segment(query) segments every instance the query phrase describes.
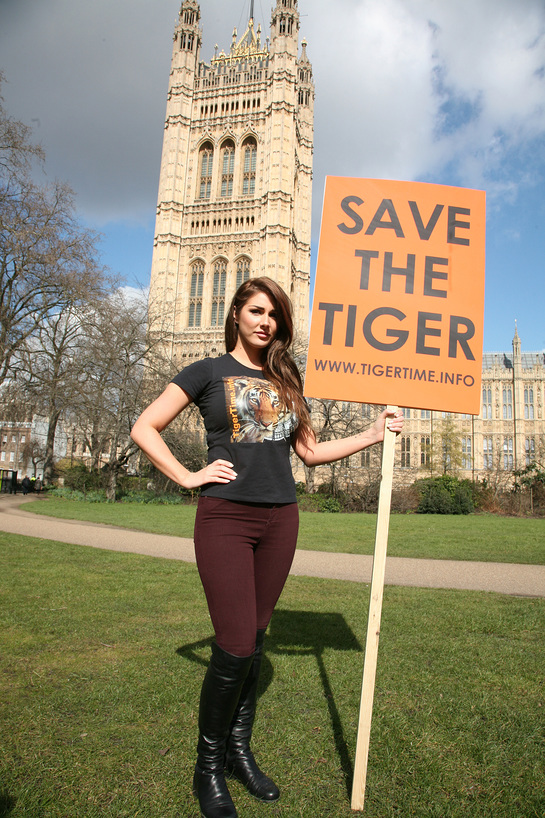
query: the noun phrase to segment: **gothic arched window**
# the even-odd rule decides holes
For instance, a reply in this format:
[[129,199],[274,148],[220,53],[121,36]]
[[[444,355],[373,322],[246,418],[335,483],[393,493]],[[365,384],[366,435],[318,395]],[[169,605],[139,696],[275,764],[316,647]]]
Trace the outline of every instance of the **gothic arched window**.
[[250,259],[246,257],[241,257],[237,262],[236,287],[238,289],[242,283],[250,278]]
[[512,419],[513,413],[512,388],[503,388],[502,392],[503,400],[503,419]]
[[200,327],[202,315],[202,303],[204,279],[204,262],[198,261],[192,265],[191,271],[189,311],[188,327]]
[[493,468],[493,440],[491,436],[483,438],[483,467],[485,470],[489,470]]
[[431,445],[429,436],[422,436],[420,442],[420,462],[421,466],[430,466],[430,461]]
[[248,137],[243,144],[243,155],[244,159],[243,172],[243,195],[253,195],[255,191],[256,165],[257,149],[256,139],[252,137]]
[[492,419],[492,391],[490,387],[484,386],[482,390],[483,419]]
[[228,197],[232,196],[233,188],[235,150],[235,146],[232,140],[228,140],[223,143],[221,150],[221,160],[222,164],[221,179],[221,197]]
[[524,389],[524,419],[534,419],[534,392],[533,388],[529,387]]
[[525,465],[529,466],[535,462],[535,438],[525,438]]
[[465,437],[465,435],[462,439],[462,469],[472,469],[472,444],[471,437]]
[[503,451],[504,455],[503,460],[503,466],[504,470],[509,471],[513,470],[513,437],[504,437],[503,446]]
[[226,289],[227,261],[224,259],[218,259],[214,264],[212,299],[211,326],[217,326],[223,324],[225,312],[225,295]]
[[213,145],[209,142],[205,142],[201,147],[199,154],[199,167],[200,173],[199,198],[210,198],[211,192],[213,157]]
[[410,445],[411,441],[409,436],[403,436],[401,439],[401,468],[410,468]]

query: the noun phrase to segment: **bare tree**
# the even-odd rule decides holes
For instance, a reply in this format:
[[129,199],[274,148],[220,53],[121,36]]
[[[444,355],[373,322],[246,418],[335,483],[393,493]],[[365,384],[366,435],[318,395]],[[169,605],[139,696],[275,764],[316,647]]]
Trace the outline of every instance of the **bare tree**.
[[25,445],[23,449],[23,460],[25,464],[32,463],[33,471],[33,476],[35,479],[38,475],[38,469],[39,465],[44,463],[46,459],[46,451],[45,447],[42,443],[31,437]]
[[[370,451],[319,467],[319,477],[317,481],[316,467],[304,467],[306,490],[310,493],[315,492],[317,482],[321,483],[326,482],[330,487],[332,494],[336,495],[339,491],[348,491],[355,496],[367,495],[370,486],[376,483],[380,478],[380,463],[382,446]],[[311,398],[308,402],[311,412],[312,425],[318,442],[349,436],[364,431],[372,425],[383,408],[378,406],[316,398]],[[291,351],[301,373],[306,372],[307,349],[304,343],[296,338]]]
[[21,367],[21,351],[27,341],[39,328],[47,315],[63,308],[68,303],[88,298],[90,293],[99,291],[103,285],[104,273],[95,262],[97,236],[80,225],[75,212],[73,192],[64,184],[37,185],[30,176],[32,159],[43,159],[43,151],[30,143],[30,130],[23,124],[10,118],[0,103],[0,386]]
[[[318,442],[350,436],[364,431],[372,425],[382,408],[363,404],[319,399],[312,399],[312,423]],[[381,447],[373,447],[373,451],[366,451],[321,467],[322,474],[327,474],[326,482],[334,496],[342,491],[359,496],[368,491],[370,485],[376,482],[380,474],[380,455]],[[314,469],[305,470],[308,491],[313,489],[315,478]]]
[[148,332],[147,305],[143,295],[138,297],[118,289],[114,294],[98,303],[95,309],[87,314],[82,323],[85,349],[82,353],[84,375],[81,379],[76,408],[80,430],[92,455],[95,467],[99,468],[101,452],[108,451],[104,472],[107,476],[107,498],[115,501],[118,476],[137,449],[129,436],[132,426],[149,398],[149,391],[146,379],[146,365],[159,338]]
[[12,178],[29,171],[34,160],[43,160],[44,156],[43,148],[31,142],[31,129],[23,123],[10,117],[4,107],[4,102],[1,89],[4,78],[4,74],[0,71],[0,174],[9,191],[9,183]]
[[53,475],[55,437],[58,424],[62,416],[67,414],[77,399],[81,382],[85,377],[85,363],[82,351],[82,324],[85,311],[80,305],[68,301],[62,308],[43,317],[42,321],[26,344],[21,357],[25,364],[18,378],[19,384],[23,381],[26,394],[32,397],[36,412],[47,419],[47,431],[44,449],[44,465],[43,478],[46,485]]
[[489,489],[494,500],[498,500],[498,497],[511,489],[513,482],[513,471],[506,466],[502,452],[498,440],[494,454],[490,456],[490,458],[485,469],[485,479],[486,484]]

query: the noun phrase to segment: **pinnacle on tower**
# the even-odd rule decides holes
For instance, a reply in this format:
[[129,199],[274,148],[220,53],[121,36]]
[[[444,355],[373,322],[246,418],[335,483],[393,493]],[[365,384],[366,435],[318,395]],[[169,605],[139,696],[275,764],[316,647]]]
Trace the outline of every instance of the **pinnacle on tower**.
[[297,0],[277,0],[276,5],[272,12],[271,23],[271,32],[272,46],[271,53],[277,53],[286,52],[293,56],[297,57],[297,46],[299,27],[299,16]]
[[[200,9],[197,0],[183,0],[181,6],[177,23],[175,28],[173,37],[174,43],[173,63],[184,64],[190,68],[194,68],[198,60],[202,38],[202,34],[199,27],[200,17]],[[178,53],[178,61],[174,59],[177,51]]]

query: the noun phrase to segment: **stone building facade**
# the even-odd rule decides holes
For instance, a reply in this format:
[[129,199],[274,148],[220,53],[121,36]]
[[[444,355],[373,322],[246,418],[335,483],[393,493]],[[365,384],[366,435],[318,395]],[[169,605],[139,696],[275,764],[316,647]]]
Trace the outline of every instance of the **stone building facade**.
[[26,422],[8,421],[0,420],[0,469],[7,470],[21,471],[28,469],[28,445],[31,439],[32,426],[30,421]]
[[[425,471],[433,466],[435,473],[443,471],[448,462],[448,441],[441,443],[446,427],[458,442],[458,466],[456,470],[460,477],[500,482],[511,484],[513,472],[544,459],[545,451],[545,353],[522,352],[520,338],[516,329],[511,352],[483,353],[481,412],[478,416],[416,410],[406,410],[406,427],[398,448],[398,464],[401,469]],[[430,463],[430,457],[435,457],[436,464]]]
[[261,26],[255,27],[252,1],[248,26],[240,39],[235,28],[229,50],[216,51],[209,63],[201,60],[200,8],[196,0],[183,0],[174,36],[162,156],[150,290],[150,313],[169,342],[171,358],[181,368],[196,358],[223,353],[224,313],[238,285],[249,277],[267,275],[276,280],[292,298],[298,335],[306,342],[309,298],[314,85],[304,39],[299,52],[299,14],[297,0],[278,0],[272,11],[270,39],[263,40]]
[[[48,427],[48,418],[36,415],[26,420],[4,420],[0,418],[0,471],[17,471],[19,482],[26,474],[30,477],[42,477],[44,468],[44,458]],[[68,439],[62,424],[58,424],[54,447],[54,455],[56,462],[67,455]]]
[[[516,328],[510,352],[484,353],[483,358],[481,407],[479,416],[419,409],[404,409],[405,421],[404,431],[396,444],[394,481],[398,485],[409,485],[416,479],[446,473],[473,480],[486,481],[498,488],[508,489],[513,483],[515,473],[536,462],[542,469],[545,463],[545,352],[522,352],[520,337]],[[333,410],[325,402],[313,401],[314,426],[319,430],[324,410],[331,413],[334,425],[341,433],[370,425],[382,407],[353,404],[340,404]],[[369,480],[368,469],[376,471],[380,469],[379,447],[373,447],[336,465],[336,478],[340,488],[359,479],[358,470],[364,481]],[[304,481],[305,473],[294,457],[293,466],[297,480]],[[329,471],[325,466],[315,477],[317,483],[330,479]]]

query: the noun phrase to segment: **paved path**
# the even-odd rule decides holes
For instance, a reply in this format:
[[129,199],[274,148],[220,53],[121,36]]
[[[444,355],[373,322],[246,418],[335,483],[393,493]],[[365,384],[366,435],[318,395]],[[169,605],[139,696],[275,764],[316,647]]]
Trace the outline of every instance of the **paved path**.
[[[0,494],[0,530],[12,533],[111,550],[135,553],[190,562],[195,562],[192,539],[152,534],[105,525],[52,518],[27,512],[20,506],[36,498]],[[545,597],[545,566],[459,561],[414,559],[387,557],[385,582],[390,585],[487,591],[520,596]],[[314,551],[298,550],[291,571],[292,575],[331,578],[366,583],[371,581],[372,557]]]

